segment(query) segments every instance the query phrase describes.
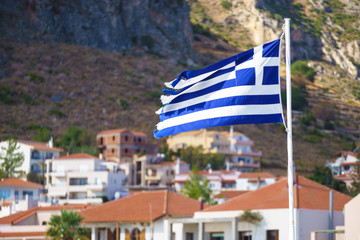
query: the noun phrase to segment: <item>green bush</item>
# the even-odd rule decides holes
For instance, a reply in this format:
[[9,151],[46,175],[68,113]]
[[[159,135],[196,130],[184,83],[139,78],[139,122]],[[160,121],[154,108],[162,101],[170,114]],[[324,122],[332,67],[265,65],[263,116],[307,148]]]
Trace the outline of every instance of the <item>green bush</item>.
[[297,61],[293,63],[291,67],[291,71],[292,73],[301,75],[306,77],[308,80],[313,81],[316,74],[315,70],[311,67],[308,66],[306,61]]
[[26,73],[25,76],[29,76],[31,81],[37,83],[42,83],[44,82],[44,78],[41,76],[32,71],[30,71]]
[[209,38],[212,38],[212,35],[209,29],[207,28],[205,28],[199,24],[193,24],[191,25],[193,33],[195,34],[199,34],[205,36]]
[[300,122],[306,126],[310,126],[311,124],[316,123],[316,119],[314,115],[309,111],[306,111],[300,118]]
[[231,6],[232,8],[232,3],[231,3],[227,1],[222,1],[220,4],[224,9],[229,10],[230,10]]
[[152,49],[154,47],[155,43],[155,42],[151,36],[147,35],[146,35],[144,36],[143,36],[140,38],[141,42],[142,45],[148,47],[150,49]]
[[[293,89],[292,87],[292,109],[301,111],[302,110],[306,107],[308,106],[308,102],[304,94],[304,90],[302,88],[298,88],[294,87]],[[285,106],[286,104],[286,92],[282,90],[281,95],[282,102]]]
[[122,106],[123,110],[127,110],[129,105],[125,99],[119,99],[120,105]]
[[14,92],[8,87],[3,85],[0,85],[0,101],[4,103],[5,104],[11,105],[16,103],[15,102],[13,99]]
[[56,109],[52,108],[54,109],[49,110],[48,114],[51,115],[53,115],[61,119],[62,118],[66,118],[66,115],[62,112],[60,110]]

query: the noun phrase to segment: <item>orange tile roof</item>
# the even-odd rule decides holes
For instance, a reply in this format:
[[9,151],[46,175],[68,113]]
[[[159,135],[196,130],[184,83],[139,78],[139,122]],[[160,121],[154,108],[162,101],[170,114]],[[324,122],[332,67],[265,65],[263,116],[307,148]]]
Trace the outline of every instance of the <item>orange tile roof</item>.
[[339,165],[344,166],[355,166],[360,164],[360,162],[343,162]]
[[39,142],[30,141],[24,140],[17,140],[17,142],[27,145],[31,146],[36,149],[50,150],[55,151],[63,152],[63,149],[54,147],[51,147],[47,146],[47,143]]
[[80,210],[84,209],[91,208],[91,206],[86,204],[87,205],[81,204],[73,204],[71,205],[60,205],[45,207],[37,207],[29,209],[25,211],[18,212],[2,218],[0,218],[0,224],[15,224],[35,214],[40,211],[53,211],[66,209],[67,210]]
[[94,159],[101,160],[97,157],[86,153],[74,153],[76,154],[71,154],[67,156],[63,156],[55,159],[61,160],[72,159]]
[[5,178],[0,180],[0,186],[21,186],[32,187],[36,187],[42,189],[43,187],[43,185],[36,183],[28,181],[25,181],[19,178]]
[[[252,209],[265,209],[284,208],[288,208],[288,196],[287,179],[283,178],[275,183],[261,188],[255,191],[249,192],[233,198],[222,204],[205,209],[204,211],[228,211]],[[294,186],[294,207],[304,209],[325,210],[329,210],[329,191],[333,190],[327,187],[301,176],[298,176],[298,184]],[[346,203],[352,199],[350,197],[334,190],[334,211],[342,211]]]
[[147,222],[154,220],[166,215],[177,216],[193,216],[194,212],[200,210],[200,203],[197,201],[173,192],[166,190],[160,190],[158,191],[145,191],[134,194],[127,197],[116,200],[82,211],[82,215],[86,218],[82,222]]
[[334,156],[341,157],[339,156],[344,155],[346,157],[348,155],[352,155],[350,156],[357,157],[358,155],[358,153],[356,152],[342,151],[335,153]]
[[4,202],[0,205],[3,207],[7,207],[12,205],[12,202]]
[[118,129],[106,130],[102,131],[96,135],[111,134],[121,133],[128,132],[136,136],[144,136],[146,137],[147,135],[145,133],[141,132],[132,131],[126,128],[121,128],[123,129]]
[[0,237],[25,237],[30,236],[28,237],[39,236],[45,236],[45,233],[47,232],[0,232]]
[[267,172],[242,172],[239,177],[240,178],[276,178],[275,176]]
[[216,198],[222,198],[229,199],[240,195],[246,193],[250,191],[244,190],[230,190],[228,191],[222,191],[218,194],[213,197]]

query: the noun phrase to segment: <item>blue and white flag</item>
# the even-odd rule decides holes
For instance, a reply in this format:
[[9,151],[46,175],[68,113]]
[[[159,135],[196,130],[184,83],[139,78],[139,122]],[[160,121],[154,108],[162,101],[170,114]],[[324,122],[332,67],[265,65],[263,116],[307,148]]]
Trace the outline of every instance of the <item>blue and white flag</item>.
[[159,138],[183,132],[204,128],[217,126],[241,124],[257,124],[264,123],[283,122],[281,101],[280,96],[280,79],[279,75],[280,57],[280,39],[279,39],[246,51],[199,70],[191,70],[182,72],[176,79],[171,82],[165,83],[165,86],[174,90],[163,89],[163,92],[168,95],[161,96],[161,100],[164,106],[156,112],[160,117],[160,121],[157,125],[157,130],[154,131],[154,137]]

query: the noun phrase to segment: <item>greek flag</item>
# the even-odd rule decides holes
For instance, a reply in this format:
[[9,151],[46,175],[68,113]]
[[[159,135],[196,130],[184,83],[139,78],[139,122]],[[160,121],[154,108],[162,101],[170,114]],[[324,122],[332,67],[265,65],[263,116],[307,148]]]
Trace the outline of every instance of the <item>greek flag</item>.
[[209,127],[240,124],[257,124],[264,123],[283,122],[280,94],[279,68],[280,62],[280,39],[279,39],[246,51],[199,70],[190,70],[182,72],[176,79],[165,84],[166,87],[174,90],[164,89],[162,92],[168,95],[161,95],[161,100],[164,106],[156,112],[160,117],[160,121],[157,125],[157,130],[154,131],[154,137],[159,138],[183,132]]

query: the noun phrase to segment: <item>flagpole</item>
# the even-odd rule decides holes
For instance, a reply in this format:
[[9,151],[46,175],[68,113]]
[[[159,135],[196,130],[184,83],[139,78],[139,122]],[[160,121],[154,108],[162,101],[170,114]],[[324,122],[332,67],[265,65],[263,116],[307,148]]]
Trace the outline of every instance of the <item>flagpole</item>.
[[287,115],[287,140],[288,162],[288,185],[289,207],[289,240],[296,240],[295,233],[295,228],[294,207],[294,189],[293,182],[294,184],[293,178],[294,180],[293,173],[293,157],[292,134],[292,118],[291,95],[291,70],[290,47],[290,18],[285,18],[285,43],[286,79]]

